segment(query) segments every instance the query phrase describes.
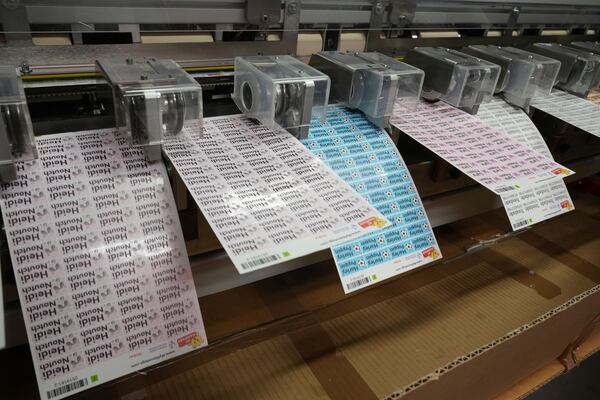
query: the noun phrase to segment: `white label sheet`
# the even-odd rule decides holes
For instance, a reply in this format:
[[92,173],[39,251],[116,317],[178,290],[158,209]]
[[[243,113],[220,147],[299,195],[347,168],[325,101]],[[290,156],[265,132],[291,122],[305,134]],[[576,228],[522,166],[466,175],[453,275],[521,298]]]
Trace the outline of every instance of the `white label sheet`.
[[567,123],[585,131],[593,135],[600,137],[600,106],[592,102],[578,97],[566,92],[554,89],[550,95],[542,97],[537,97],[532,100],[531,106],[555,117]]
[[[570,211],[574,209],[569,193],[562,179],[558,178],[553,182],[542,183],[531,187],[501,195],[502,201],[513,230],[520,229]],[[553,158],[540,133],[524,111],[507,103],[496,96],[491,102],[481,105],[477,117],[492,127],[550,159]]]
[[493,128],[505,134],[514,140],[524,145],[550,159],[554,159],[545,141],[535,125],[523,110],[508,103],[499,97],[495,96],[490,102],[480,105],[477,117]]
[[296,139],[283,129],[270,129],[241,115],[205,118],[203,138],[189,130],[165,143],[164,151],[175,167],[239,272],[245,273],[328,248],[335,244],[387,226],[390,222],[336,175]]
[[396,111],[391,118],[391,123],[408,135],[482,185],[500,195],[530,187],[534,185],[570,175],[574,172],[534,151],[484,123],[480,119],[442,102],[430,103],[423,101],[418,104],[417,111]]
[[112,129],[45,136],[37,140],[39,160],[17,163],[18,176],[15,181],[0,188],[0,203],[41,399],[59,399],[188,352],[206,344],[206,337],[178,216],[164,165],[159,162],[147,163],[140,148],[131,148],[126,138],[115,135]]
[[557,179],[551,182],[539,184],[525,189],[500,196],[513,230],[517,230],[573,210],[574,207],[568,191],[564,183],[561,179]]
[[311,124],[309,137],[302,142],[308,148],[392,222],[391,226],[332,247],[332,251],[345,294],[360,289],[441,258],[441,253],[413,180],[400,154],[386,132],[375,127],[360,113],[338,107],[330,107],[325,125],[315,121]]

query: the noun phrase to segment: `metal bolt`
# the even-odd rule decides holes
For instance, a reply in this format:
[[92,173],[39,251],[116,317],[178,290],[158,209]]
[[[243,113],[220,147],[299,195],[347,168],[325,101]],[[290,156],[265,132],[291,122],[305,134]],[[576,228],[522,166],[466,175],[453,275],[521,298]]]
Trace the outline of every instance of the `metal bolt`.
[[263,14],[262,18],[263,22],[267,22],[269,18],[267,14]]
[[375,13],[379,15],[383,12],[384,8],[384,7],[383,3],[379,2],[375,4]]
[[19,67],[19,71],[24,75],[28,75],[32,73],[32,69],[28,63],[27,61],[23,61]]
[[287,6],[287,10],[288,14],[294,14],[298,11],[298,7],[297,2],[293,1],[291,2],[289,2]]
[[520,10],[519,7],[515,7],[517,6],[513,7],[512,12],[514,14],[519,14]]

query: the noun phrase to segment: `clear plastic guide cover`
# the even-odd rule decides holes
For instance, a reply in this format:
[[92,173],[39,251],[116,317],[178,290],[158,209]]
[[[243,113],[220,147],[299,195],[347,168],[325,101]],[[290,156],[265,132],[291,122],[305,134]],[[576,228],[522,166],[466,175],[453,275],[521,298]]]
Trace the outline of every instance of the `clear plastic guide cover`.
[[[521,229],[575,209],[563,179],[558,178],[553,181],[546,183],[541,183],[524,190],[502,195],[501,199],[513,230]],[[493,128],[505,134],[515,140],[548,158],[552,160],[552,155],[538,130],[525,112],[507,103],[498,97],[481,106],[477,117]]]
[[414,113],[407,113],[399,109],[394,114],[390,122],[399,129],[448,162],[467,175],[498,195],[519,191],[537,184],[568,176],[574,172],[518,142],[484,123],[477,118],[442,102],[430,103],[423,101]]
[[419,101],[424,75],[423,71],[417,68],[376,52],[359,53],[350,52],[326,51],[317,53],[312,55],[309,64],[330,77],[331,81],[331,88],[330,101],[346,107],[360,110],[375,124],[380,127],[387,127],[396,100],[400,101],[409,110],[414,110]]
[[527,108],[533,97],[549,95],[553,87],[560,68],[560,61],[511,47],[500,47],[492,45],[472,45],[463,49],[463,51],[501,66],[501,71],[495,93],[500,93],[510,103],[523,108]]
[[532,101],[532,106],[584,131],[596,136],[600,137],[600,105],[594,103],[560,90],[555,89],[549,96],[537,98]]
[[246,273],[329,248],[338,243],[390,225],[389,221],[301,144],[297,139],[281,128],[271,129],[243,115],[205,118],[202,137],[195,129],[186,130],[185,134],[167,141],[164,146],[165,153],[179,174],[240,274]]
[[[1,304],[0,311],[0,349],[4,348],[6,344],[4,313],[4,308],[3,293],[2,284],[0,284],[0,306]],[[0,271],[2,267],[0,262]]]
[[10,165],[17,161],[33,160],[37,157],[33,131],[28,109],[25,95],[21,79],[17,76],[15,68],[11,66],[0,66],[0,180],[9,180],[14,178],[14,173],[8,173],[10,176],[3,176],[4,166]]
[[175,135],[181,132],[184,126],[193,123],[196,127],[202,124],[202,95],[201,86],[172,60],[158,60],[154,58],[141,58],[137,59],[123,56],[98,59],[96,65],[112,87],[115,112],[116,124],[120,131],[129,136],[133,145],[144,145],[147,156],[152,160],[160,159],[160,145],[165,137]]
[[326,123],[312,121],[309,137],[302,143],[322,160],[337,174],[392,222],[391,226],[331,247],[344,291],[348,293],[368,286],[441,258],[441,252],[412,178],[401,156],[387,133],[373,125],[360,113],[340,107],[330,107]]
[[484,102],[489,101],[494,93],[500,73],[500,67],[492,63],[458,51],[441,47],[417,47],[409,51],[404,61],[424,71],[425,77],[423,85],[422,96],[430,101],[440,99],[447,103],[476,115],[478,106]]
[[597,87],[600,82],[600,55],[572,47],[566,46],[556,43],[536,43],[528,47],[529,51],[553,58],[561,62],[561,66],[557,78],[557,87],[575,95],[581,97],[586,97],[588,92],[592,89]]
[[235,64],[234,91],[232,97],[239,109],[247,116],[258,120],[270,128],[281,126],[297,137],[306,137],[311,119],[316,118],[323,121],[326,115],[330,86],[330,81],[328,76],[290,56],[254,56],[250,57],[236,57]]
[[576,42],[572,42],[570,45],[571,47],[582,50],[592,53],[596,54],[600,54],[600,42],[587,41],[583,42],[584,41],[580,41]]
[[164,165],[160,162],[146,162],[141,148],[131,148],[125,136],[115,136],[115,130],[101,130],[45,136],[37,140],[39,160],[17,163],[17,179],[0,187],[0,205],[41,399],[59,399],[191,351],[207,343],[190,266],[175,204]]

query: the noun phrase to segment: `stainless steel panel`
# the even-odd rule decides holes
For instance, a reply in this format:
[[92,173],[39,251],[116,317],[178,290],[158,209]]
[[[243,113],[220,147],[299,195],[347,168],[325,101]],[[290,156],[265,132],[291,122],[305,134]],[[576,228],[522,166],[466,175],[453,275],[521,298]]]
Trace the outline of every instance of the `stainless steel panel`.
[[417,25],[422,24],[434,25],[453,24],[506,24],[510,15],[509,13],[489,13],[477,11],[478,12],[451,11],[453,12],[435,11],[421,11],[417,10],[414,17],[413,24]]
[[75,22],[87,24],[96,24],[100,23],[113,24],[135,23],[152,24],[181,24],[188,23],[192,24],[241,23],[246,23],[246,12],[244,8],[221,7],[217,6],[209,8],[193,8],[189,7],[173,8],[149,7],[115,7],[93,6],[75,6],[38,5],[26,7],[30,24],[69,24]]
[[300,18],[300,22],[304,24],[308,23],[317,24],[368,24],[370,20],[371,10],[330,10],[308,9],[303,9]]
[[590,24],[596,26],[600,26],[600,12],[589,12],[580,14],[562,13],[524,13],[519,16],[518,21],[519,24],[541,24],[545,25],[554,24],[559,24],[563,26],[566,26],[570,24]]
[[213,66],[224,65],[231,65],[235,56],[266,54],[285,54],[295,52],[295,43],[283,41],[196,43],[160,44],[145,45],[141,44],[95,45],[14,47],[10,46],[0,47],[0,58],[4,64],[19,66],[24,60],[32,67],[33,73],[88,72],[95,72],[94,63],[98,58],[117,54],[127,54],[133,57],[152,56],[161,59],[173,59],[183,67],[209,65]]

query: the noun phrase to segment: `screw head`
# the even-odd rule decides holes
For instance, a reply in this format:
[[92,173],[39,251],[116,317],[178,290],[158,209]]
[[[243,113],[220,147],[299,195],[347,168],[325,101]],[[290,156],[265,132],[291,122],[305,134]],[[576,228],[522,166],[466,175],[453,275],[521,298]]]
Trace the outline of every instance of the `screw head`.
[[289,14],[293,14],[297,12],[298,8],[297,2],[293,1],[291,2],[289,2],[287,6],[287,10]]
[[23,61],[20,65],[19,68],[20,72],[24,75],[28,75],[28,74],[32,73],[32,69],[28,62],[27,61]]

